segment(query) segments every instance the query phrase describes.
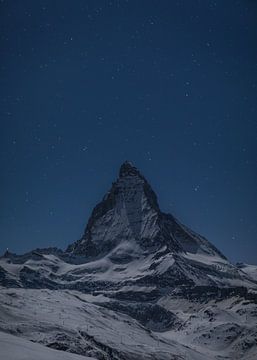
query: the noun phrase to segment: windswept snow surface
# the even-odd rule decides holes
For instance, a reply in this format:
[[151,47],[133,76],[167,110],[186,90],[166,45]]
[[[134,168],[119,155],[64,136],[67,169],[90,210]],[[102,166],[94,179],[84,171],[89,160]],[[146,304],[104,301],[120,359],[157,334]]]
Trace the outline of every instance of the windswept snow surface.
[[237,264],[238,268],[244,273],[251,279],[255,282],[257,283],[257,265],[243,264],[245,263],[241,263]]
[[92,358],[82,356],[52,349],[46,347],[41,345],[7,333],[0,332],[0,351],[1,359],[6,360],[95,360]]

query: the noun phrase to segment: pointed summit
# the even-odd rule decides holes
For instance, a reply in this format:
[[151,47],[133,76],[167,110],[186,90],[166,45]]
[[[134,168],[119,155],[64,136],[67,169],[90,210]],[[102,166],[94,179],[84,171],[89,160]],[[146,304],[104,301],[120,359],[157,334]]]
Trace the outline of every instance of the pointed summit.
[[138,175],[141,176],[141,175],[138,169],[129,161],[126,161],[121,165],[119,173],[119,177],[132,176]]
[[157,224],[160,211],[156,195],[147,181],[138,170],[131,162],[126,161],[120,166],[119,176],[116,182],[113,183],[111,188],[104,197],[102,201],[94,209],[86,227],[83,237],[75,243],[68,247],[68,251],[90,256],[96,256],[113,250],[126,242],[127,251],[135,250],[138,247],[150,247],[159,246],[158,242],[153,241],[159,229]]

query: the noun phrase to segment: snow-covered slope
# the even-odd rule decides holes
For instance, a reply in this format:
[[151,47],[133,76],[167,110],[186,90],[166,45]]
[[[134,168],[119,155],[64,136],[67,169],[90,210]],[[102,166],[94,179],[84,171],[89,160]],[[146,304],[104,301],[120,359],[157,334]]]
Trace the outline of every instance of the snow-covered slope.
[[74,352],[78,354],[96,357],[98,359],[128,359],[154,359],[158,360],[185,359],[191,359],[191,353],[193,358],[204,359],[197,351],[191,350],[173,341],[160,340],[157,336],[134,319],[126,315],[98,305],[98,301],[102,304],[103,298],[95,299],[89,296],[74,292],[62,291],[13,289],[11,290],[2,290],[0,296],[1,309],[0,314],[0,330],[46,345],[52,348]]
[[238,263],[237,266],[240,270],[256,283],[257,283],[257,265],[253,265],[241,263]]
[[[161,360],[183,359],[191,360],[236,359],[248,359],[255,360],[257,355],[256,343],[257,339],[257,306],[253,302],[244,300],[235,295],[218,301],[213,299],[208,301],[199,298],[198,301],[185,299],[178,294],[171,294],[161,298],[155,306],[159,306],[166,310],[161,321],[166,322],[166,330],[150,329],[152,325],[157,325],[159,310],[153,311],[147,321],[147,312],[145,313],[146,321],[144,325],[131,316],[124,314],[115,301],[103,295],[94,296],[80,292],[64,290],[6,289],[1,289],[0,296],[0,331],[42,344],[50,348],[74,353],[99,359],[112,360],[138,360],[142,359]],[[147,304],[141,302],[135,309],[143,316]],[[134,301],[124,303],[125,306],[135,306]],[[0,346],[0,356],[6,353]],[[42,350],[42,359],[48,359],[48,353],[45,358]]]
[[125,162],[121,167],[118,179],[104,198],[94,209],[81,239],[69,246],[66,251],[55,248],[37,249],[23,255],[17,255],[7,252],[0,260],[0,326],[0,330],[40,343],[53,348],[106,360],[175,359],[255,359],[257,352],[257,272],[254,266],[231,264],[222,253],[203,237],[190,230],[171,215],[161,212],[156,196],[147,181],[131,163]]
[[80,256],[70,256],[66,254],[49,254],[43,250],[39,250],[20,256],[8,254],[0,259],[0,282],[3,286],[58,289],[76,289],[85,292],[91,292],[122,291],[122,289],[136,288],[139,290],[142,286],[142,293],[147,286],[150,292],[158,297],[160,293],[164,293],[181,285],[194,286],[225,286],[230,287],[243,286],[249,288],[256,288],[256,284],[250,274],[234,266],[225,259],[218,256],[199,254],[170,252],[165,246],[155,252],[146,252],[128,261],[119,261],[113,259],[111,252],[100,257],[89,260]]
[[93,360],[93,358],[86,357],[73,354],[67,352],[54,350],[41,345],[7,333],[0,332],[0,349],[1,359],[8,360],[47,360]]

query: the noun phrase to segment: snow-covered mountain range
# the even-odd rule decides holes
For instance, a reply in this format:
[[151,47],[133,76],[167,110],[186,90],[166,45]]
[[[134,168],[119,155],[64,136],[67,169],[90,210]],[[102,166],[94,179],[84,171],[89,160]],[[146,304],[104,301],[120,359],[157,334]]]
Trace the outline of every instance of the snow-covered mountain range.
[[[81,239],[70,245],[65,251],[55,248],[37,249],[23,255],[17,255],[7,252],[0,259],[0,343],[4,341],[6,354],[6,342],[21,348],[23,340],[25,352],[33,353],[36,343],[29,351],[28,340],[56,349],[76,354],[89,357],[96,359],[159,359],[257,359],[257,266],[241,264],[234,265],[211,243],[182,224],[174,216],[161,212],[156,196],[148,182],[131,163],[126,162],[121,166],[118,178],[104,198],[94,209]],[[24,359],[18,355],[23,352],[18,350],[13,360]],[[47,354],[46,359],[56,355]]]

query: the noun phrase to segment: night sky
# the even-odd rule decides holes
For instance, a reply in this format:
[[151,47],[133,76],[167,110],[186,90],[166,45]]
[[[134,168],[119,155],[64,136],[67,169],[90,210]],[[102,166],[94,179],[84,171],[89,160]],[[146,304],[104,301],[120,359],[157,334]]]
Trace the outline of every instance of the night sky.
[[257,2],[252,0],[217,1],[199,0],[70,1],[10,0],[0,2],[0,55],[1,176],[0,253],[8,247],[11,252],[21,253],[37,247],[57,246],[63,248],[81,236],[92,209],[111,186],[123,161],[130,160],[137,166],[152,185],[158,196],[161,209],[174,215],[193,229],[205,236],[223,252],[230,260],[257,263],[257,28]]

